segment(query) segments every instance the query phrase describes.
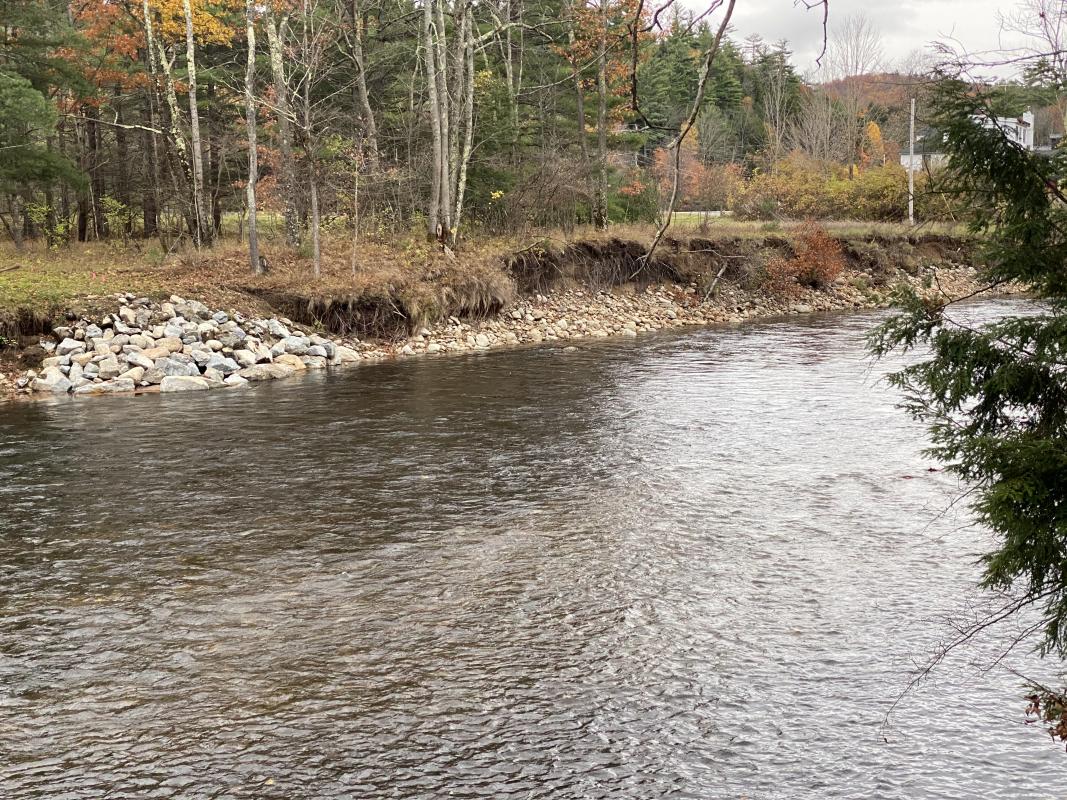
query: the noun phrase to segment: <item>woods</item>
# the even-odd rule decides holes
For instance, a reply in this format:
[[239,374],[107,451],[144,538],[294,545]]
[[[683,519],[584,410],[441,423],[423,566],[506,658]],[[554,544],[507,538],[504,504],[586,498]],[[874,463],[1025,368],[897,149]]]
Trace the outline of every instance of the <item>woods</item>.
[[435,0],[421,4],[375,0],[299,0],[269,4],[164,0],[65,2],[2,3],[6,25],[0,53],[5,119],[4,225],[14,242],[43,237],[52,245],[127,236],[158,237],[167,253],[179,246],[208,247],[226,228],[250,237],[250,265],[257,269],[255,213],[282,219],[286,244],[307,249],[317,273],[322,229],[423,229],[452,248],[464,230],[576,225],[656,215],[650,167],[691,111],[698,122],[702,162],[755,164],[754,157],[769,146],[772,157],[782,151],[786,116],[805,90],[789,64],[786,46],[724,41],[707,82],[707,99],[696,103],[698,71],[715,35],[706,20],[672,7],[654,8],[630,0],[593,3]]
[[[0,47],[0,102],[6,110],[0,136],[0,219],[16,246],[35,239],[55,248],[77,241],[155,237],[164,255],[238,234],[247,241],[250,270],[263,269],[262,247],[279,230],[286,246],[308,258],[312,276],[321,273],[322,241],[421,232],[450,251],[474,236],[621,222],[666,222],[665,210],[730,211],[756,219],[852,216],[890,222],[905,215],[906,175],[896,161],[906,142],[906,110],[920,80],[883,64],[876,31],[865,16],[833,19],[818,70],[805,76],[795,64],[788,42],[736,37],[728,26],[734,3],[718,3],[697,11],[634,0],[426,0],[280,0],[266,4],[224,0],[130,0],[126,2],[34,0],[0,3],[6,24]],[[920,203],[921,219],[953,219],[943,204]],[[818,28],[821,4],[807,18]]]

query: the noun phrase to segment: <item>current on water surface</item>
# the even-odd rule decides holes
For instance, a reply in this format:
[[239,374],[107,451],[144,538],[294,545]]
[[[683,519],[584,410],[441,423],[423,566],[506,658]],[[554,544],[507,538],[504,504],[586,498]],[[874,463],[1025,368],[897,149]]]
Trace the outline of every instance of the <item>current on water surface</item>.
[[[0,796],[14,800],[96,797],[271,798],[1063,798],[1067,793],[1067,756],[1038,729],[1024,726],[1019,671],[1043,668],[1023,651],[998,670],[979,669],[995,640],[953,659],[903,702],[885,727],[886,710],[945,631],[942,617],[964,608],[987,537],[949,504],[959,488],[922,456],[923,430],[905,418],[863,353],[863,337],[879,315],[832,316],[585,345],[574,353],[548,348],[387,364],[221,394],[15,404],[0,408]],[[966,309],[977,320],[1013,309],[995,301]]]

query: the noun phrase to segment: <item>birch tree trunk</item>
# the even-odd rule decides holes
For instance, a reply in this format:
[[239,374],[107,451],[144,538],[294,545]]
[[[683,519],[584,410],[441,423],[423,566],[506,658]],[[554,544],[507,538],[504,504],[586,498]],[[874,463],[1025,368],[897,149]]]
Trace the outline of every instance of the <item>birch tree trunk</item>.
[[255,0],[246,0],[246,21],[247,57],[245,79],[245,112],[248,149],[248,175],[246,189],[246,202],[248,214],[248,237],[250,266],[255,274],[262,274],[259,255],[258,242],[256,185],[258,178],[258,164],[256,116],[254,88],[255,74],[255,37],[254,24]]
[[197,247],[211,244],[213,230],[207,215],[204,192],[203,164],[197,95],[197,83],[195,59],[195,45],[192,14],[190,0],[182,0],[185,19],[186,45],[190,123],[190,136],[192,167],[192,185],[194,209],[196,220],[194,236]]
[[608,0],[599,0],[599,21],[597,61],[597,181],[594,195],[593,222],[596,229],[606,229],[608,222],[607,205],[608,183],[607,160],[607,27],[608,20],[607,9]]
[[301,231],[296,195],[297,190],[295,166],[292,149],[292,115],[287,82],[285,76],[280,32],[285,31],[286,17],[282,19],[281,26],[276,23],[269,2],[266,6],[266,26],[270,61],[275,93],[276,114],[279,131],[279,144],[283,190],[285,201],[284,211],[286,243],[293,247],[299,244]]
[[438,95],[438,87],[436,63],[436,50],[433,33],[432,8],[432,0],[423,0],[423,19],[424,55],[432,141],[431,192],[427,218],[428,234],[430,238],[440,237],[440,208],[442,167],[444,155],[440,123],[440,108],[441,100]]
[[436,62],[436,72],[438,103],[438,123],[442,145],[440,196],[439,202],[441,231],[440,238],[443,243],[451,243],[453,234],[453,225],[451,217],[452,205],[452,187],[455,179],[454,170],[456,161],[449,157],[451,140],[450,97],[447,83],[448,73],[446,32],[444,12],[444,0],[433,0],[436,11],[434,38],[434,55]]
[[453,226],[458,229],[462,215],[468,167],[473,147],[474,97],[474,30],[473,21],[469,15],[466,19],[463,54],[462,71],[464,77],[463,86],[463,111],[464,139],[458,167],[457,185],[455,192],[455,209],[453,215]]

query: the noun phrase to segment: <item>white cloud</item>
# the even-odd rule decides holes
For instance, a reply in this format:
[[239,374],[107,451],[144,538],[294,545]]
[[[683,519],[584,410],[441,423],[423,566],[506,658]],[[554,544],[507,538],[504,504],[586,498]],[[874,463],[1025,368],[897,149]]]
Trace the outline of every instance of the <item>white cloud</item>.
[[[1019,45],[1018,37],[1002,32],[998,15],[1011,10],[1014,4],[995,0],[898,0],[892,3],[876,3],[869,0],[831,0],[829,22],[832,27],[836,19],[861,13],[868,16],[874,27],[882,35],[882,48],[890,68],[903,64],[917,51],[929,52],[934,41],[949,41],[957,48],[973,53],[986,53]],[[803,73],[812,72],[823,41],[822,8],[806,10],[803,3],[786,0],[738,0],[733,19],[734,37],[739,42],[751,34],[758,34],[767,41],[787,40],[794,53],[794,62]],[[703,8],[698,0],[684,0],[687,6],[695,11]],[[984,70],[1005,77],[1010,69]]]

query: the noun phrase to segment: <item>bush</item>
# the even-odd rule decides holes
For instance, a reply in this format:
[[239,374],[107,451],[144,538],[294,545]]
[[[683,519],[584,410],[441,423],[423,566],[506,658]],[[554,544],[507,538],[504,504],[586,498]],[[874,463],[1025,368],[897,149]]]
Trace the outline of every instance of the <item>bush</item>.
[[[736,191],[733,209],[737,218],[757,220],[782,218],[805,219],[850,219],[893,222],[906,220],[908,203],[908,183],[906,170],[898,164],[864,168],[849,178],[845,167],[835,164],[823,164],[798,155],[792,155],[776,163],[774,172],[758,171]],[[947,197],[930,192],[928,176],[919,173],[916,177],[916,213],[920,220],[944,220],[953,218],[951,203]]]
[[655,184],[637,169],[633,169],[618,178],[618,185],[614,186],[607,199],[609,219],[613,222],[653,222],[659,213],[659,197]]
[[794,295],[801,286],[818,289],[826,289],[843,273],[846,266],[845,254],[839,241],[830,235],[826,229],[809,220],[799,231],[795,248],[795,255],[789,259],[779,256],[772,258],[768,263],[765,270],[764,288],[775,294]]

